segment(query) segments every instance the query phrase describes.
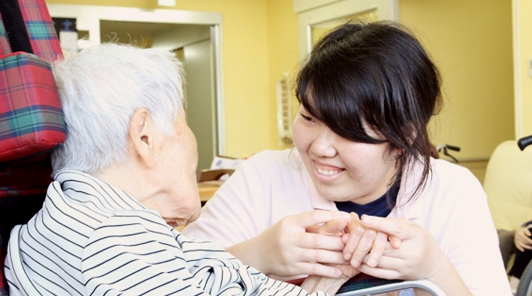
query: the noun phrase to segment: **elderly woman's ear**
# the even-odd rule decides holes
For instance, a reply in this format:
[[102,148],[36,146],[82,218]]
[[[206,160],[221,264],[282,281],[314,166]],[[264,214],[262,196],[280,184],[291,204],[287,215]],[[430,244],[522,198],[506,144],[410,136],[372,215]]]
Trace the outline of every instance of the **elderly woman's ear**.
[[131,118],[130,122],[128,139],[130,151],[141,165],[144,165],[148,168],[153,168],[156,166],[157,154],[157,149],[160,145],[156,136],[156,132],[148,110],[143,107],[135,112]]

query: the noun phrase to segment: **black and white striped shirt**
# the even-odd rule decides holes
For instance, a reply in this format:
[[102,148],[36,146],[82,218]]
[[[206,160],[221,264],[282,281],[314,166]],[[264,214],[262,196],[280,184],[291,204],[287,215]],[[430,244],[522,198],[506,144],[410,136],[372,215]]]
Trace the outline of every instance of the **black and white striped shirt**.
[[[60,173],[49,187],[43,207],[27,224],[23,225],[18,236],[10,239],[18,239],[19,250],[10,250],[5,263],[5,273],[12,296],[21,295],[20,277],[24,277],[42,295],[236,295],[307,295],[305,291],[298,287],[271,279],[250,266],[245,266],[228,252],[209,242],[189,239],[167,225],[156,211],[147,209],[136,200],[120,189],[94,177],[80,172],[71,171]],[[11,260],[12,255],[20,257],[23,273],[15,272]],[[314,295],[326,295],[322,291]]]

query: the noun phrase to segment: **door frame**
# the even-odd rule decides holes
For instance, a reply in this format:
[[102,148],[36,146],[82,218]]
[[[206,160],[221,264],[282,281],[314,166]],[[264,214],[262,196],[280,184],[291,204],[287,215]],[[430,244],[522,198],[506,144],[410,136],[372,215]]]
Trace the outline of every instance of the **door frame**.
[[311,29],[313,25],[373,10],[377,10],[377,16],[379,20],[399,21],[399,15],[398,0],[293,0],[294,12],[298,14],[299,53],[301,61],[305,59],[312,49],[311,34]]
[[63,4],[56,4],[48,3],[47,6],[50,13],[51,17],[68,18],[76,18],[76,23],[78,30],[89,31],[89,42],[95,44],[101,43],[100,28],[100,20],[138,22],[160,23],[183,24],[206,25],[211,26],[211,41],[213,46],[215,83],[216,119],[217,126],[216,129],[217,142],[216,153],[220,155],[224,155],[225,139],[225,124],[223,76],[222,49],[222,13],[189,11],[165,9],[146,9],[121,7]]

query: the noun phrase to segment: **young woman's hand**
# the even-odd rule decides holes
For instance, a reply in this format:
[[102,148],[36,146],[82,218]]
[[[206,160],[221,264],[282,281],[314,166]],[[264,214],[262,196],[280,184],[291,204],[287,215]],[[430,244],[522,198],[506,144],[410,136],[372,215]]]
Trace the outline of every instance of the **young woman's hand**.
[[518,250],[522,252],[526,250],[531,250],[532,248],[532,239],[530,238],[531,234],[531,232],[528,227],[522,227],[518,229],[517,229],[515,233],[514,240],[515,245]]
[[[387,279],[402,279],[407,280],[428,279],[432,281],[442,288],[448,295],[472,295],[451,263],[442,251],[436,241],[425,229],[413,222],[406,219],[396,218],[384,218],[369,216],[362,216],[362,222],[365,226],[374,230],[384,232],[401,240],[401,247],[398,249],[387,246],[377,266],[373,267],[363,264],[357,268],[362,272],[375,277]],[[367,256],[364,262],[367,262]]]
[[226,249],[246,264],[254,267],[267,275],[274,275],[278,277],[284,277],[300,275],[315,275],[329,277],[339,277],[343,274],[339,268],[328,264],[346,264],[342,254],[344,244],[340,236],[307,232],[306,228],[333,220],[343,220],[346,225],[350,217],[346,212],[315,210],[284,218],[271,226],[254,238]]
[[394,248],[399,248],[401,244],[401,240],[386,233],[373,230],[363,225],[356,213],[350,213],[351,219],[346,229],[346,235],[343,236],[343,239],[346,244],[343,251],[344,259],[349,261],[353,267],[358,267],[366,257],[369,254],[366,264],[372,267],[376,267],[389,241]]
[[368,255],[367,264],[373,267],[377,265],[389,241],[394,248],[399,248],[401,244],[401,240],[388,234],[370,229],[363,225],[356,213],[350,213],[351,220],[345,226],[336,220],[330,221],[323,225],[318,225],[308,228],[307,231],[328,235],[338,236],[342,236],[342,241],[346,244],[343,250],[343,255],[345,260],[351,263],[353,267],[357,268]]

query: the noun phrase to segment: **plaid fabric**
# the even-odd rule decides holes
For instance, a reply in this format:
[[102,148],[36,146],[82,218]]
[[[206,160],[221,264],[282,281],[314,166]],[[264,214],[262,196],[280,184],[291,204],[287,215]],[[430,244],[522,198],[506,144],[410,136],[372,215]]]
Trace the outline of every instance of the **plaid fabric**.
[[61,48],[49,13],[46,5],[45,0],[19,0],[20,7],[30,38],[30,39],[35,55],[49,62],[52,62],[57,59],[63,57]]
[[33,55],[19,52],[5,56],[0,62],[0,163],[30,157],[51,151],[65,141],[65,125],[59,97],[49,63],[44,61]]
[[9,54],[11,53],[11,49],[8,42],[6,33],[5,28],[3,24],[2,16],[0,14],[0,56]]
[[[44,0],[18,0],[22,16],[26,25],[34,55],[23,53],[11,54],[11,47],[8,42],[2,20],[0,15],[0,163],[4,163],[0,169],[0,202],[2,209],[0,243],[0,296],[8,296],[8,289],[3,272],[3,265],[6,252],[8,231],[14,223],[20,223],[35,213],[42,203],[42,199],[51,180],[51,171],[48,153],[65,141],[65,124],[57,90],[49,62],[62,57],[62,52],[48,11]],[[37,200],[30,195],[38,195]],[[8,166],[6,162],[12,162]]]
[[[49,159],[45,159],[45,161],[41,161],[33,164],[21,165],[18,164],[6,167],[0,169],[0,206],[3,202],[2,198],[17,196],[22,196],[42,194],[45,195],[48,186],[53,180],[51,177],[52,170],[49,165]],[[28,182],[28,176],[32,176],[31,182]]]

